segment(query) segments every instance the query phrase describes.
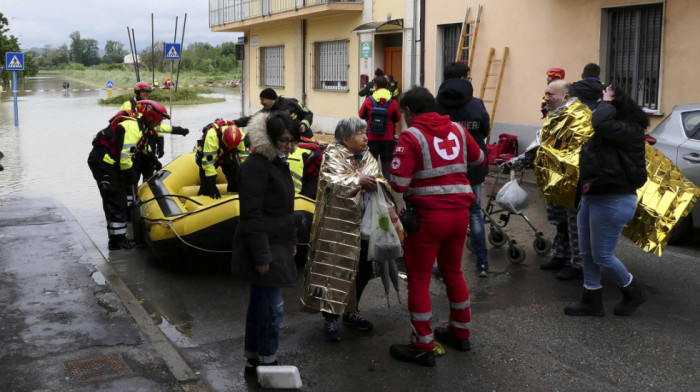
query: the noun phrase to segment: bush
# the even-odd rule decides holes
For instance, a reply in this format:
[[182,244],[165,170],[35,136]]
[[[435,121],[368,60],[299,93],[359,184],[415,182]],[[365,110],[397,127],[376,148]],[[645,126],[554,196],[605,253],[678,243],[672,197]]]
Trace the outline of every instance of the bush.
[[79,63],[77,63],[71,62],[66,65],[64,69],[67,70],[74,70],[83,71],[87,69],[85,66]]

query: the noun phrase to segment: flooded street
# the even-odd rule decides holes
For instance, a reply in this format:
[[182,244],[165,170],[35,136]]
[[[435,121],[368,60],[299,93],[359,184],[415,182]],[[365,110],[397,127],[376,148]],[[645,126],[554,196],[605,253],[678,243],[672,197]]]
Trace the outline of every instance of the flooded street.
[[[388,302],[380,279],[370,280],[359,305],[364,315],[375,324],[372,330],[363,332],[341,325],[341,342],[327,342],[322,332],[323,316],[299,310],[300,283],[283,291],[285,305],[278,355],[281,364],[298,366],[305,391],[409,391],[420,390],[457,391],[531,391],[556,390],[624,391],[635,390],[697,390],[700,347],[696,326],[700,323],[700,299],[697,295],[700,252],[700,242],[683,247],[666,247],[663,258],[646,253],[626,238],[620,241],[616,254],[649,289],[651,299],[631,317],[616,317],[611,310],[621,295],[609,275],[603,278],[606,317],[566,317],[561,309],[581,296],[581,281],[561,281],[538,267],[552,256],[539,256],[532,250],[533,231],[519,216],[512,219],[505,231],[523,247],[527,258],[519,265],[506,259],[506,248],[489,246],[490,277],[480,279],[474,272],[474,257],[465,248],[462,265],[471,296],[471,352],[447,349],[435,368],[424,368],[391,359],[389,345],[408,342],[410,330],[406,282],[399,281],[401,304],[392,292]],[[0,331],[7,352],[24,346],[44,350],[31,336],[55,336],[68,356],[83,357],[79,339],[66,338],[62,331],[70,325],[78,335],[100,328],[79,318],[71,324],[66,316],[46,320],[48,314],[81,313],[82,307],[69,302],[71,313],[52,302],[83,290],[83,304],[95,304],[95,293],[117,296],[103,286],[110,275],[97,273],[92,263],[104,263],[99,251],[131,292],[147,326],[165,334],[208,391],[261,390],[254,377],[243,376],[244,328],[249,286],[237,281],[222,265],[212,267],[206,258],[188,260],[192,268],[177,270],[156,265],[146,247],[140,246],[129,251],[109,251],[100,196],[86,162],[93,137],[119,108],[98,105],[97,100],[108,95],[106,91],[20,93],[19,101],[19,127],[14,127],[12,94],[0,94],[0,149],[4,154],[0,176],[0,209],[8,218],[0,222],[0,251],[6,246],[14,257],[4,259],[0,289],[0,306],[9,297],[7,288],[21,279],[27,289],[39,288],[34,296],[17,296],[17,309],[6,313],[20,332],[28,325],[35,328],[28,339],[5,326]],[[223,103],[173,108],[173,124],[190,129],[188,137],[166,135],[164,164],[193,148],[203,126],[217,118],[234,119],[240,115],[240,96],[222,88]],[[43,223],[36,198],[51,198],[65,206],[97,247],[74,244],[60,214],[47,214]],[[529,196],[528,218],[551,239],[555,226],[549,225],[535,184],[528,180],[521,185]],[[432,321],[434,326],[447,324],[450,307],[442,280],[431,279]],[[134,358],[125,349],[143,350],[149,347],[139,329],[127,335],[128,341],[107,344],[95,339],[98,349],[124,350],[124,359]],[[27,351],[25,360],[41,371],[52,358],[55,371],[44,378],[65,381],[64,358],[36,357],[33,351]],[[58,89],[64,81],[48,77],[30,79],[21,89]],[[116,319],[101,308],[93,318],[112,328]],[[13,211],[26,201],[29,218],[17,219]],[[91,266],[89,275],[66,260],[80,259]],[[16,370],[13,375],[22,386],[31,377]],[[32,246],[45,237],[48,247],[42,252]],[[494,183],[492,176],[485,183],[484,202]],[[44,272],[43,281],[31,280],[34,272]],[[0,362],[13,362],[0,349]],[[134,383],[144,390],[151,390],[139,379]],[[62,290],[42,291],[51,283]],[[103,390],[137,390],[125,386]],[[62,390],[36,387],[22,390]],[[54,234],[53,227],[66,229]],[[73,88],[87,88],[71,82]],[[23,362],[12,369],[24,369]]]

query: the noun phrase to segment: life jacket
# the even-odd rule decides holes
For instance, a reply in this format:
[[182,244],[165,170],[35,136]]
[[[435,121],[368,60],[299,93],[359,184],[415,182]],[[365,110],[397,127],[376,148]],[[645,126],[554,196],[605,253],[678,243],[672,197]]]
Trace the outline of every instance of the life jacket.
[[319,175],[320,167],[322,162],[323,154],[327,146],[316,141],[302,136],[300,142],[297,147],[298,148],[309,150],[308,156],[304,160],[303,181],[305,182],[318,176]]
[[379,135],[383,135],[387,132],[388,113],[388,109],[389,105],[393,98],[388,98],[383,105],[376,101],[374,97],[370,94],[370,98],[373,105],[369,121],[369,132],[373,134]]
[[124,110],[119,112],[109,120],[109,125],[105,128],[97,133],[92,142],[93,147],[97,147],[100,146],[106,149],[108,154],[112,161],[107,163],[112,164],[119,161],[120,151],[120,145],[123,141],[124,135],[119,135],[119,131],[118,131],[120,123],[124,121],[138,119],[137,114],[130,110]]
[[[216,167],[222,164],[229,163],[236,159],[238,151],[237,147],[243,140],[244,135],[243,134],[233,121],[218,119],[209,124],[202,129],[202,135],[197,142],[196,160],[197,164],[201,166],[204,153],[204,144],[209,130],[214,129],[216,133],[219,146],[217,153],[217,158],[214,163]],[[232,146],[226,146],[223,141],[223,132],[228,126],[232,126],[237,130]]]

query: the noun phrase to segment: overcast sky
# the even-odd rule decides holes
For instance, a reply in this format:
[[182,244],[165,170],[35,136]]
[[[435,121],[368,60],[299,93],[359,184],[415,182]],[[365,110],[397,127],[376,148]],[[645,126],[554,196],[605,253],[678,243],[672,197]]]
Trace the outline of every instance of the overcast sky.
[[69,35],[75,31],[79,31],[82,39],[94,39],[98,41],[98,47],[103,50],[107,40],[122,42],[126,50],[130,50],[126,26],[134,29],[137,49],[141,51],[151,44],[151,14],[153,14],[155,42],[172,42],[175,35],[175,18],[178,17],[177,44],[181,42],[184,15],[187,14],[184,42],[185,47],[194,42],[205,42],[215,46],[225,42],[236,42],[240,33],[211,32],[209,28],[209,2],[205,0],[69,0],[2,0],[0,11],[9,22],[9,34],[17,37],[23,51],[33,48],[41,48],[47,44],[55,47],[65,44],[70,45]]

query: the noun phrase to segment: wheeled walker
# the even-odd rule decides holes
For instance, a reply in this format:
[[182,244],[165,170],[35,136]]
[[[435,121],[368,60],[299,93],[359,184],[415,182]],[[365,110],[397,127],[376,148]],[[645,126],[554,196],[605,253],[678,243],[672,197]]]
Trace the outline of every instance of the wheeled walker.
[[[514,264],[519,264],[523,262],[526,256],[523,247],[518,244],[514,239],[508,236],[504,229],[509,222],[512,215],[521,216],[534,232],[534,238],[532,244],[533,248],[538,255],[547,255],[551,250],[552,244],[550,240],[546,238],[542,232],[537,229],[523,212],[514,212],[503,208],[496,203],[496,198],[498,191],[505,183],[502,177],[505,177],[506,166],[501,165],[498,171],[491,191],[488,196],[488,201],[482,209],[484,223],[489,225],[488,241],[495,247],[500,247],[508,243],[508,248],[506,254],[507,259]],[[515,177],[520,184],[526,170],[515,170]],[[470,241],[467,245],[471,246]]]

